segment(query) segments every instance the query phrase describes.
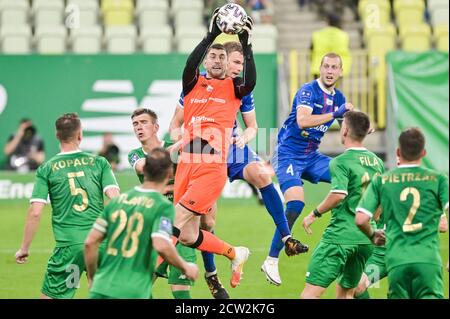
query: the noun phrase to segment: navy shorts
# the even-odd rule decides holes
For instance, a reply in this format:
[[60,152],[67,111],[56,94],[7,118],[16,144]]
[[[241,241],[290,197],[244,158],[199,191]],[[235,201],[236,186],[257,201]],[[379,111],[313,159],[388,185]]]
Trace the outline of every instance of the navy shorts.
[[236,144],[231,144],[229,150],[227,162],[227,171],[230,182],[239,179],[244,179],[243,173],[246,166],[251,162],[260,161],[259,156],[247,145],[242,149],[236,146]]

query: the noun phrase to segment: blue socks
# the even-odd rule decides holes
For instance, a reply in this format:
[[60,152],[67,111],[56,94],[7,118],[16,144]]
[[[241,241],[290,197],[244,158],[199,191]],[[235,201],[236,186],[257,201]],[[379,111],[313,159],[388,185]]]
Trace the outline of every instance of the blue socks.
[[281,234],[281,238],[282,238],[291,234],[283,208],[283,204],[281,199],[272,182],[272,184],[269,185],[260,189],[259,189],[263,200],[267,210],[271,216],[277,228],[277,232]]
[[[286,216],[289,228],[291,230],[295,222],[300,215],[305,205],[304,202],[295,200],[296,201],[291,201],[286,204]],[[284,237],[280,233],[277,228],[274,235],[269,253],[269,257],[278,258],[281,250],[283,249],[284,245],[281,239]]]
[[[201,252],[205,270],[207,272],[212,272],[216,271],[216,267],[214,261],[214,254],[209,252],[201,251],[203,252]],[[214,230],[213,230],[210,232],[214,234]]]

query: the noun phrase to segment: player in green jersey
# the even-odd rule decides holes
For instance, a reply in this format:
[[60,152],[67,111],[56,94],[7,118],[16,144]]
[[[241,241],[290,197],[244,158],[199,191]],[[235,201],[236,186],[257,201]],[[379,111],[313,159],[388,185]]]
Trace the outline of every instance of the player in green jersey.
[[332,282],[337,280],[337,298],[353,298],[354,290],[358,284],[366,262],[371,254],[373,247],[370,241],[362,234],[358,230],[354,223],[355,211],[364,189],[368,184],[373,176],[384,172],[383,162],[373,153],[363,147],[363,141],[370,128],[370,121],[368,116],[362,112],[348,111],[344,116],[344,120],[340,131],[342,143],[346,149],[344,153],[331,160],[330,164],[331,182],[332,187],[330,192],[327,196],[303,221],[303,226],[308,234],[312,233],[310,225],[318,218],[328,211],[332,210],[332,216],[330,222],[313,254],[307,270],[305,287],[301,295],[302,299],[320,298],[323,293]]
[[[404,131],[400,134],[397,155],[399,159],[399,167],[379,176],[375,177],[369,186],[358,206],[355,222],[362,232],[378,245],[382,245],[384,240],[378,240],[386,237],[386,246],[385,261],[388,274],[389,289],[387,298],[402,299],[443,298],[442,260],[439,251],[439,245],[438,226],[443,210],[448,211],[448,179],[446,175],[420,166],[422,158],[426,155],[425,146],[425,138],[420,130],[415,127]],[[370,223],[373,213],[380,206],[387,230],[374,230]]]
[[[355,292],[355,299],[370,299],[370,295],[368,291],[369,287],[374,285],[378,282],[388,276],[385,260],[385,246],[375,246],[371,256],[367,262],[363,273],[357,288]],[[443,233],[447,232],[448,228],[448,223],[447,218],[445,212],[441,217],[439,225],[439,232]],[[376,228],[385,230],[385,225],[382,213],[378,216],[374,216],[376,223]],[[381,213],[381,210],[378,211]]]
[[[142,146],[129,152],[128,157],[129,163],[135,170],[141,183],[143,182],[143,170],[146,154],[157,147],[162,147],[168,149],[171,154],[174,163],[174,172],[176,169],[176,151],[172,152],[174,143],[160,140],[157,135],[159,127],[157,114],[152,110],[144,108],[137,108],[131,116],[134,132]],[[178,268],[169,265],[164,262],[158,266],[155,272],[157,276],[168,278],[168,282],[171,286],[173,296],[177,299],[191,299],[190,288],[194,283],[194,281],[187,279]],[[176,244],[176,248],[178,253],[186,260],[196,264],[196,253],[195,249],[180,244]],[[164,196],[172,202],[173,200],[173,190],[174,180],[172,176],[163,192]],[[169,267],[169,271],[167,275],[167,267]]]
[[[144,183],[112,200],[95,223],[85,243],[85,256],[88,278],[91,287],[89,297],[95,299],[102,298],[135,298],[146,299],[151,298],[152,278],[158,252],[168,263],[180,269],[185,277],[192,280],[196,279],[198,275],[198,268],[195,264],[187,262],[179,256],[172,242],[172,227],[175,210],[171,202],[165,198],[162,194],[173,171],[170,154],[162,148],[155,148],[149,152],[146,158],[144,168]],[[104,239],[107,243],[107,249],[97,270],[98,252],[99,246]]]
[[42,288],[42,298],[72,298],[79,285],[79,279],[85,268],[83,256],[83,243],[96,219],[103,210],[103,193],[110,198],[117,197],[120,193],[118,185],[110,165],[105,158],[82,151],[79,148],[82,138],[81,122],[76,113],[67,113],[56,120],[56,136],[60,143],[61,152],[39,167],[36,173],[36,178],[26,221],[22,245],[15,255],[17,263],[25,263],[29,255],[29,248],[38,228],[43,209],[49,197],[52,208],[52,223],[56,246],[49,260]]

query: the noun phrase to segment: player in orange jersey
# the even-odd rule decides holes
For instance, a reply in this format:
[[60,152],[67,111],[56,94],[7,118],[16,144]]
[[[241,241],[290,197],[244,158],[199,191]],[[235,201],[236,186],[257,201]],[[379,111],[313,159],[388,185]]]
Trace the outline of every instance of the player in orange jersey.
[[[236,287],[241,278],[243,266],[249,255],[248,247],[235,247],[221,240],[210,232],[199,230],[200,224],[200,217],[208,213],[220,195],[226,182],[227,174],[227,155],[230,143],[233,125],[243,97],[252,91],[256,83],[256,72],[251,45],[251,40],[252,19],[248,18],[246,28],[238,35],[244,51],[245,67],[244,71],[245,79],[238,77],[234,79],[226,77],[227,56],[224,47],[219,44],[212,44],[214,40],[221,32],[216,23],[217,9],[212,17],[208,33],[188,58],[183,74],[184,115],[185,131],[175,181],[174,204],[176,204],[175,230],[174,235],[183,244],[200,250],[226,256],[232,262],[232,276],[230,281],[231,287]],[[207,72],[206,76],[201,76],[198,68],[204,56],[203,64]]]

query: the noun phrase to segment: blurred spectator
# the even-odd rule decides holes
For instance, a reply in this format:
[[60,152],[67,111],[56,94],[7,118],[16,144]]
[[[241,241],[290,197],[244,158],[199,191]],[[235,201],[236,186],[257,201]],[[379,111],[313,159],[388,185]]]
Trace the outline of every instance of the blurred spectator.
[[44,145],[43,141],[39,136],[36,129],[31,120],[27,119],[22,119],[16,133],[10,136],[8,141],[4,148],[4,152],[7,157],[6,169],[11,170],[15,170],[19,172],[26,172],[37,169],[45,160]]
[[247,0],[247,7],[249,7],[251,11],[252,12],[248,12],[252,17],[256,23],[272,23],[273,17],[273,8],[272,4],[270,0]]
[[339,16],[334,13],[328,13],[326,21],[328,26],[313,33],[312,37],[311,52],[311,73],[316,79],[318,76],[322,57],[328,53],[333,52],[341,56],[343,64],[343,74],[344,76],[349,74],[351,67],[351,62],[349,42],[349,34],[341,29]]
[[106,132],[103,136],[103,145],[101,150],[99,151],[99,155],[105,157],[111,165],[112,169],[116,170],[118,165],[120,161],[120,156],[119,158],[120,151],[118,146],[114,143],[112,134],[108,132]]

